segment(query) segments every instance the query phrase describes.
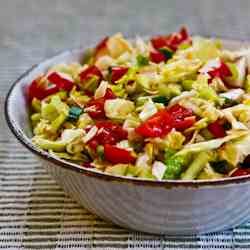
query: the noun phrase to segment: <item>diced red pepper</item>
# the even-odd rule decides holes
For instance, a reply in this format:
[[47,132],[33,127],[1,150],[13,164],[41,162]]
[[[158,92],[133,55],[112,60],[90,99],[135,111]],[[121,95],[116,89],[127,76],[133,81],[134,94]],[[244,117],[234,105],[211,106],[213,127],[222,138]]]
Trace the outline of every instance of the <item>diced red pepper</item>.
[[190,39],[190,37],[187,31],[187,29],[184,25],[183,28],[182,26],[179,32],[180,35],[183,41]]
[[127,139],[128,135],[127,131],[125,130],[119,125],[115,123],[108,121],[100,121],[96,123],[97,128],[99,129],[97,133],[88,143],[92,148],[96,148],[97,144],[98,145],[110,144],[113,145],[122,140],[123,140]]
[[29,86],[27,90],[27,95],[29,100],[32,101],[33,98],[37,98],[37,99],[41,100],[50,95],[57,93],[59,90],[58,86],[54,84],[50,84],[40,83],[40,78],[33,80],[31,84]]
[[232,75],[232,74],[229,67],[223,62],[221,60],[220,65],[220,66],[211,70],[207,72],[211,77],[209,80],[209,83],[212,82],[213,78],[218,77],[216,78],[221,78],[223,80],[227,77],[233,76]]
[[182,27],[179,32],[180,33],[173,33],[169,35],[163,36],[157,36],[152,38],[151,41],[152,44],[155,49],[157,50],[164,47],[167,47],[175,51],[176,50],[177,50],[179,45],[183,43],[190,43],[191,41],[190,35],[189,37],[186,27]]
[[209,74],[211,78],[209,79],[209,83],[212,82],[213,79],[216,78],[221,78],[220,75],[220,73],[219,68],[215,68],[217,69],[214,69],[208,72],[208,74]]
[[116,97],[114,93],[113,93],[111,89],[107,89],[104,97],[96,99],[92,98],[88,103],[86,107],[86,108],[90,108],[91,106],[91,111],[88,111],[88,113],[92,118],[97,119],[101,119],[105,118],[104,104],[106,100],[111,99],[117,98]]
[[230,69],[225,63],[221,61],[220,71],[222,78],[228,77],[232,76],[232,73]]
[[181,131],[186,129],[190,127],[195,123],[196,119],[196,118],[193,114],[192,110],[184,108],[178,104],[176,104],[167,109],[168,111],[171,115],[173,119],[173,127]]
[[207,128],[208,128],[208,130],[212,133],[214,137],[218,138],[225,137],[226,135],[225,130],[220,120],[216,120],[216,121],[209,124]]
[[195,116],[191,116],[189,117],[185,117],[182,119],[178,119],[174,121],[173,127],[177,130],[182,131],[192,126],[196,121],[196,117]]
[[157,50],[166,46],[166,40],[168,36],[156,36],[152,38],[151,41],[152,44],[155,49]]
[[105,118],[105,114],[104,107],[105,100],[104,98],[94,99],[94,98],[90,100],[87,105],[86,108],[90,108],[92,109],[87,111],[90,116],[95,119],[100,119]]
[[171,116],[166,110],[167,109],[162,109],[155,114],[144,122],[138,127],[135,130],[136,132],[144,137],[162,137],[169,133],[170,132],[172,128],[173,120]]
[[93,139],[89,140],[87,144],[88,144],[89,147],[95,151],[97,147],[99,144],[99,143],[96,139]]
[[193,114],[192,110],[188,109],[185,108],[178,104],[176,104],[167,109],[169,113],[171,113],[172,117],[173,115],[175,119],[181,119],[187,117],[194,115]]
[[155,123],[151,120],[144,123],[140,125],[140,126],[135,129],[136,133],[140,134],[142,136],[147,138],[148,137],[162,137],[170,132],[172,128],[171,126],[167,126],[164,128],[157,122],[155,122]]
[[110,37],[106,37],[100,41],[95,48],[95,53],[97,53],[101,50],[106,48],[107,46],[107,42],[109,38]]
[[[113,145],[122,140],[123,140],[127,139],[128,135],[127,131],[125,130],[119,125],[115,123],[108,121],[100,121],[96,123],[98,130],[97,134],[88,142],[88,144],[91,148],[95,150],[98,145],[103,145],[108,144]],[[85,130],[87,131],[89,128]]]
[[122,79],[122,76],[126,74],[128,70],[128,67],[118,66],[114,66],[116,67],[112,67],[111,70],[111,79],[112,83],[114,83],[120,79],[121,77]]
[[132,156],[131,152],[125,149],[120,148],[112,145],[106,144],[104,146],[104,155],[105,159],[113,164],[119,164],[119,163],[123,164],[134,163],[136,159],[134,156]]
[[191,110],[189,110],[177,104],[167,109],[163,109],[159,111],[140,125],[140,126],[135,129],[136,132],[144,137],[162,137],[166,135],[174,128],[181,131],[186,129],[190,127],[195,123],[196,119]]
[[153,63],[158,63],[166,61],[166,59],[164,55],[159,51],[151,51],[149,57],[150,57],[150,61],[155,62]]
[[95,62],[99,57],[109,54],[108,53],[107,43],[109,38],[109,37],[106,37],[100,41],[95,48],[94,51],[93,58]]
[[89,97],[93,97],[93,92],[89,90],[84,90],[84,94],[88,96]]
[[55,84],[58,88],[66,91],[70,91],[74,85],[73,81],[72,80],[68,78],[68,76],[61,73],[55,72],[51,72],[53,73],[49,74],[47,78],[49,82]]
[[180,30],[179,33],[173,35],[172,38],[172,43],[170,42],[171,45],[169,47],[175,50],[179,48],[178,47],[179,45],[184,43],[191,44],[192,42],[192,40],[188,33],[187,29],[184,25]]
[[56,93],[60,90],[63,90],[70,91],[74,84],[72,80],[62,74],[56,72],[52,72],[46,79],[50,82],[48,83],[44,83],[46,82],[40,83],[41,78],[39,78],[33,81],[28,88],[28,93],[27,93],[30,100],[31,100],[35,97],[40,100],[41,100],[48,96]]
[[111,99],[115,99],[116,97],[116,96],[112,91],[112,90],[108,88],[106,91],[105,95],[104,96],[105,100]]
[[231,176],[233,177],[242,176],[249,175],[250,173],[250,168],[239,168],[233,172]]
[[114,142],[114,144],[120,141],[126,139],[127,139],[128,134],[126,130],[125,130],[119,125],[115,123],[108,121],[99,121],[101,122],[97,122],[96,125],[99,129],[97,137],[100,144],[113,144],[113,143],[107,142],[108,139],[109,141],[109,138],[107,138],[107,141],[105,137],[107,134],[109,137],[113,137]]
[[79,74],[81,82],[87,81],[88,80],[93,76],[97,76],[98,78],[98,84],[103,78],[103,76],[100,70],[94,65],[92,66],[90,66]]

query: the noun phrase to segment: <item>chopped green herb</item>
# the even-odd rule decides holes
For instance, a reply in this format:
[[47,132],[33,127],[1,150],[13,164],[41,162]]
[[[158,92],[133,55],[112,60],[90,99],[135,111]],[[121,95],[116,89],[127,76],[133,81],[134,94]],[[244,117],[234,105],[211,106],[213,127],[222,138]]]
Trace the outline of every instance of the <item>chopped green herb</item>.
[[223,127],[226,131],[227,130],[231,129],[232,125],[231,127],[231,122],[230,124],[227,120],[223,125]]
[[241,168],[249,168],[250,164],[250,155],[248,155],[241,164],[240,162],[239,165]]
[[81,108],[74,106],[72,107],[71,107],[69,111],[68,118],[70,120],[77,120],[82,113],[83,111]]
[[239,102],[235,100],[229,99],[231,98],[224,97],[223,96],[224,100],[223,108],[225,108],[233,106],[239,104]]
[[166,47],[162,47],[164,48],[160,48],[159,51],[163,54],[166,59],[166,60],[172,58],[172,57],[174,53],[172,50]]
[[132,143],[131,144],[131,145],[136,153],[138,153],[142,151],[143,149],[144,144],[141,142],[134,142]]
[[215,171],[221,174],[227,174],[229,169],[228,166],[228,165],[227,161],[223,160],[222,161],[212,162],[210,164]]
[[160,103],[165,104],[163,105],[168,105],[169,101],[169,99],[167,97],[163,96],[157,96],[152,98],[153,102]]
[[139,67],[148,65],[149,63],[149,59],[147,57],[140,55],[139,54],[136,58],[137,62],[137,64]]

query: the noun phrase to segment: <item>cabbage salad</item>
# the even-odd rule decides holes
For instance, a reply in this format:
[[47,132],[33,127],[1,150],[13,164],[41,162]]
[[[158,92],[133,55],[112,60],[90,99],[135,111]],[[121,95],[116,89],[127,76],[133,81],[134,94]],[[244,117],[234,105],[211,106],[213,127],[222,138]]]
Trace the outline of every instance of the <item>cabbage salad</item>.
[[115,175],[161,180],[190,180],[215,179],[245,175],[250,173],[250,104],[250,48],[233,51],[224,49],[220,41],[198,37],[191,37],[184,26],[178,33],[155,36],[146,42],[138,36],[133,42],[128,41],[119,33],[104,39],[93,49],[89,50],[88,54],[81,63],[60,64],[52,67],[44,74],[37,77],[27,88],[27,96],[31,109],[31,121],[34,135],[32,140],[35,145],[57,157],[85,167]]

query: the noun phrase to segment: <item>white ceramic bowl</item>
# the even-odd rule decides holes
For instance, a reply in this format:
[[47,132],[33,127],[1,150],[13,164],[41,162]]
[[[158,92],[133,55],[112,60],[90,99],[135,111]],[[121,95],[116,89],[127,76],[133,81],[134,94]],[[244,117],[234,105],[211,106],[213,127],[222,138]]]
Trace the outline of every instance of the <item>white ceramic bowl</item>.
[[[246,176],[221,180],[209,181],[155,181],[138,179],[127,177],[119,177],[97,172],[94,170],[78,166],[74,164],[56,158],[50,155],[46,152],[38,148],[31,143],[31,131],[29,123],[29,113],[25,98],[25,87],[39,74],[46,71],[51,66],[63,62],[67,63],[81,60],[84,54],[82,49],[65,52],[42,63],[34,66],[20,77],[12,86],[6,99],[5,106],[5,111],[6,119],[11,130],[20,142],[39,158],[43,165],[61,186],[78,202],[90,211],[96,214],[102,218],[124,227],[145,232],[160,234],[189,234],[213,232],[233,227],[241,223],[250,219],[250,176]],[[246,43],[228,41],[224,43],[231,48],[236,48]]]

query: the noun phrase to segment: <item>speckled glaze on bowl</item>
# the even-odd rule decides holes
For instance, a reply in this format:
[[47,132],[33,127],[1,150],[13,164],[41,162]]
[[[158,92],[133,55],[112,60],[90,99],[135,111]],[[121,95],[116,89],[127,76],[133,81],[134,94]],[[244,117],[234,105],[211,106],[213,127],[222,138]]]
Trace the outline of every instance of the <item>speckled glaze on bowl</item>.
[[[7,96],[5,104],[5,113],[7,122],[11,130],[18,140],[39,158],[43,165],[61,186],[78,202],[90,211],[107,220],[124,227],[145,232],[157,234],[182,235],[212,232],[230,228],[250,219],[250,176],[246,176],[214,181],[155,181],[113,176],[82,167],[76,165],[54,157],[33,145],[30,140],[31,136],[28,107],[25,98],[25,88],[36,76],[45,71],[51,66],[63,62],[67,63],[75,61],[81,61],[84,55],[84,49],[68,51],[34,66],[20,77],[12,86]],[[231,41],[225,41],[225,46],[232,48],[249,45],[247,43]]]

